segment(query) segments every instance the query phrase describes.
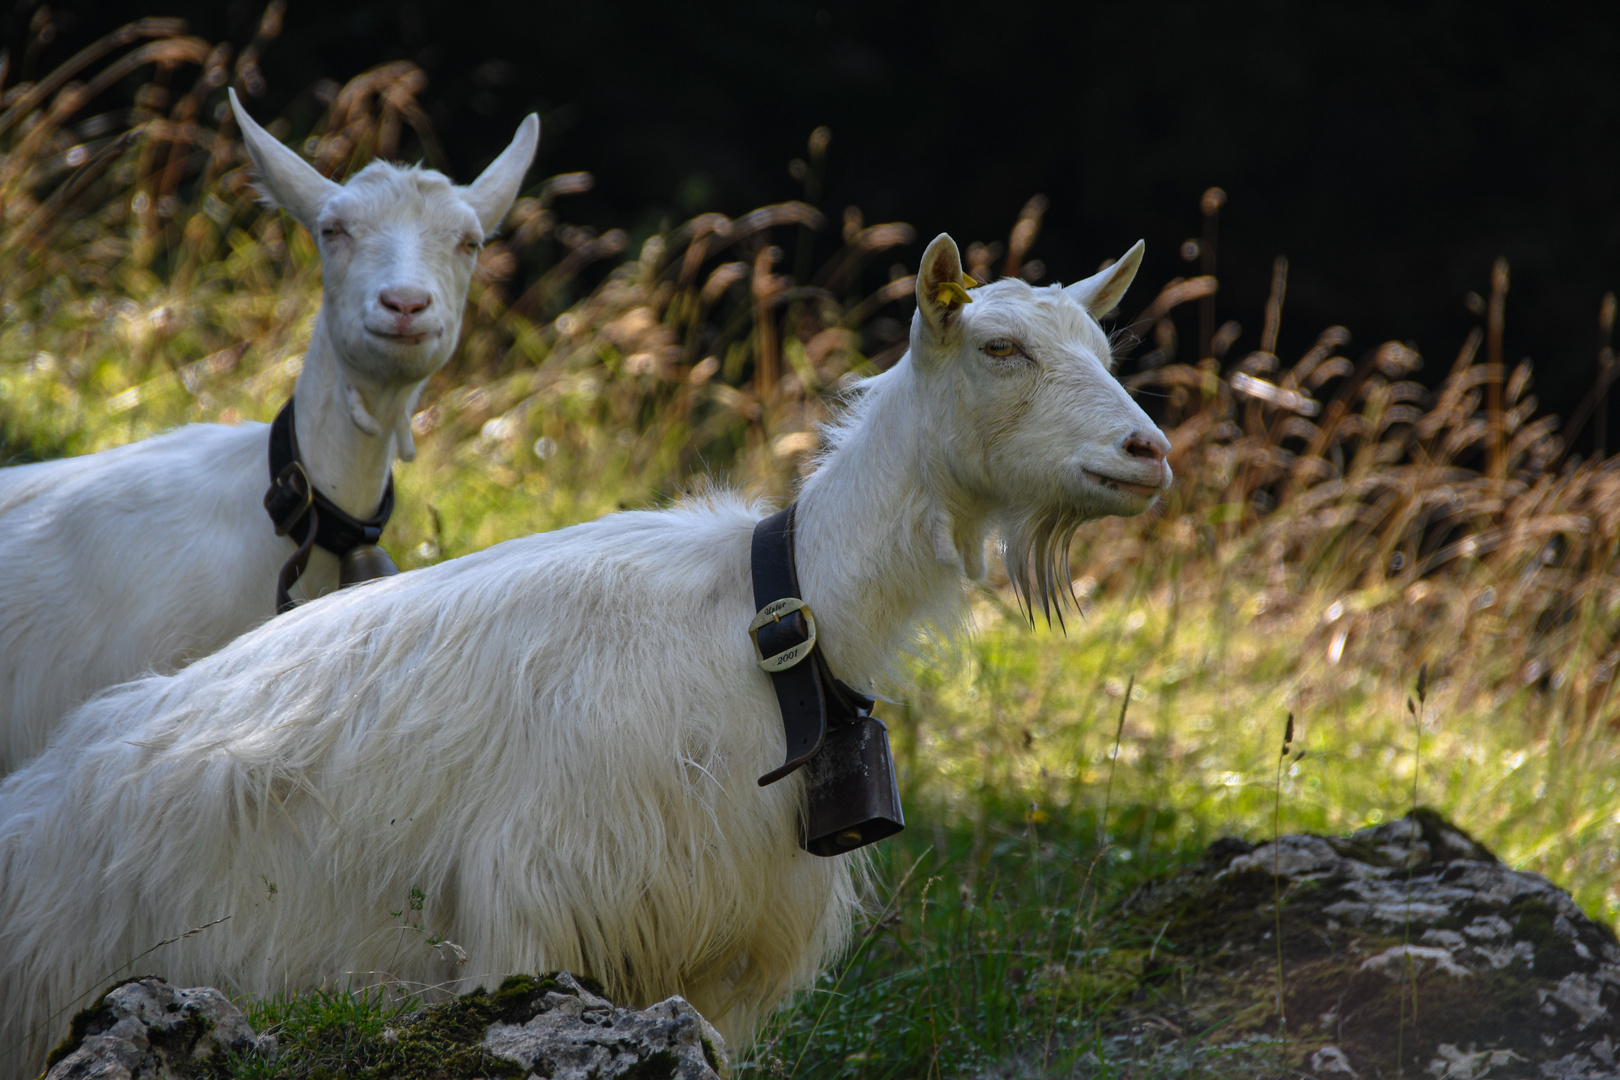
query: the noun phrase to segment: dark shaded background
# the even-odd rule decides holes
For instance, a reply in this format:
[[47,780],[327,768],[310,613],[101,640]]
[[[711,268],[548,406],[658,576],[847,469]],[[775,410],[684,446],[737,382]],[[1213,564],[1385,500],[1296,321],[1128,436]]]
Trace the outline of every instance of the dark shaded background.
[[[1599,297],[1620,284],[1620,6],[1347,2],[1206,4],[1173,0],[1027,0],[831,3],[761,0],[653,4],[292,0],[283,32],[261,60],[269,88],[251,107],[263,118],[311,106],[307,89],[320,77],[344,80],[385,59],[411,58],[431,77],[425,98],[453,172],[465,180],[503,145],[524,112],[539,109],[544,128],[537,176],[581,168],[597,174],[597,190],[568,208],[573,219],[642,233],[701,209],[734,213],[803,193],[786,168],[819,123],[833,130],[823,208],[860,205],[868,221],[909,220],[923,241],[944,229],[961,241],[1001,239],[1031,193],[1051,197],[1045,228],[1034,252],[1058,281],[1082,276],[1141,236],[1148,240],[1146,284],[1193,272],[1177,248],[1202,229],[1197,197],[1211,184],[1228,191],[1220,243],[1221,315],[1245,325],[1233,357],[1255,348],[1274,255],[1291,261],[1280,353],[1291,360],[1328,324],[1350,327],[1352,355],[1392,337],[1413,343],[1441,376],[1476,318],[1464,305],[1468,292],[1486,293],[1495,256],[1511,260],[1505,358],[1533,357],[1542,402],[1566,414],[1593,383]],[[68,0],[52,5],[58,40],[28,56],[28,26],[40,4],[22,0],[5,28],[14,59],[42,69],[105,30],[142,14],[182,15],[203,38],[247,42],[263,0]]]

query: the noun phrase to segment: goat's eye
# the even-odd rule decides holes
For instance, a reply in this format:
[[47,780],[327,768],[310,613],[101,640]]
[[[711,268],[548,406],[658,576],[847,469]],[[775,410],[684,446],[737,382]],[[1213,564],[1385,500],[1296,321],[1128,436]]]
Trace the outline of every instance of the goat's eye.
[[983,347],[983,351],[989,355],[995,357],[1002,358],[1021,354],[1022,350],[1018,344],[1010,339],[998,338],[986,342]]
[[465,254],[477,255],[481,250],[483,245],[481,240],[470,238],[465,238],[458,244],[458,250]]
[[347,231],[340,223],[331,223],[321,227],[321,234],[324,239],[331,240],[339,237],[348,235]]

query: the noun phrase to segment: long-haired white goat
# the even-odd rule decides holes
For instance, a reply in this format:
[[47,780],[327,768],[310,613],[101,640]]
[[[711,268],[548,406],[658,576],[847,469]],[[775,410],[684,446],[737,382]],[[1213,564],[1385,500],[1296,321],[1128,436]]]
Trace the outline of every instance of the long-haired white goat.
[[[77,458],[0,469],[0,550],[7,554],[0,589],[0,776],[44,748],[62,714],[100,688],[152,671],[169,671],[218,647],[275,614],[277,571],[298,545],[276,534],[261,502],[269,482],[267,426],[195,424],[129,446]],[[477,249],[506,216],[535,153],[539,121],[527,117],[510,145],[470,187],[455,187],[440,173],[374,162],[341,186],[327,179],[252,121],[231,93],[231,101],[264,194],[312,231],[323,261],[324,299],[294,390],[296,437],[314,486],[355,518],[371,517],[382,500],[394,458],[414,458],[409,414],[424,381],[454,352]],[[338,587],[338,559],[318,547],[293,591],[294,598],[314,597]]]
[[[715,1021],[729,1040],[745,1041],[761,1011],[808,981],[844,939],[856,902],[855,857],[815,858],[796,846],[803,773],[761,789],[755,779],[783,761],[784,729],[770,680],[757,666],[747,629],[754,612],[749,545],[761,507],[723,496],[662,512],[623,512],[335,594],[278,619],[170,676],[151,676],[104,692],[70,715],[63,739],[0,786],[0,1001],[0,1047],[26,1039],[29,1069],[65,1021],[62,1009],[130,967],[245,993],[399,980],[410,986],[451,986],[558,966],[595,975],[621,1000],[647,1003],[679,991]],[[872,687],[925,622],[959,626],[964,577],[981,574],[987,531],[999,527],[1026,599],[1042,603],[1068,584],[1054,569],[1080,521],[1143,511],[1170,481],[1166,439],[1108,371],[1109,344],[1093,315],[1112,309],[1137,269],[1140,244],[1115,266],[1064,290],[1002,280],[966,294],[956,245],[942,235],[925,252],[909,355],[858,390],[797,502],[797,569],[831,672],[858,688]]]

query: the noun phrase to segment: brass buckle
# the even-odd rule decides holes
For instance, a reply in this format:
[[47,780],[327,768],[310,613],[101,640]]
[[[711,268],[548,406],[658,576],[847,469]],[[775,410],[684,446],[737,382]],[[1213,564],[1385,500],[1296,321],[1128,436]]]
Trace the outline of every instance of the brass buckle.
[[[284,536],[306,515],[313,504],[313,483],[299,460],[294,460],[287,465],[274,480],[270,491],[266,493],[264,502],[267,509],[271,509],[272,501],[277,501],[276,496],[280,493],[290,490],[302,499],[302,505],[294,504],[297,512],[281,517],[275,524],[276,536]],[[302,481],[302,490],[291,481],[295,473]]]
[[[749,634],[755,648],[758,666],[768,673],[783,671],[800,663],[809,655],[817,640],[817,630],[814,617],[808,604],[799,598],[788,597],[773,601],[760,610],[749,626]],[[795,611],[802,611],[808,634],[806,640],[770,657],[765,657],[759,647],[758,636],[759,629],[771,623],[780,621],[782,616]]]

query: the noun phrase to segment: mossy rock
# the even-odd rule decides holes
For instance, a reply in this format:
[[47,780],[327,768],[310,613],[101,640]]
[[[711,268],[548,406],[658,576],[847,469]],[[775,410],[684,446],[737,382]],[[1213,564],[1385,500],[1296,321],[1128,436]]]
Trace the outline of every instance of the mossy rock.
[[235,1057],[256,1050],[260,1043],[238,1009],[220,992],[211,988],[178,989],[152,975],[117,982],[71,1020],[69,1036],[48,1057],[45,1068],[50,1080],[126,1075],[137,1080],[220,1080],[229,1075]]
[[111,987],[100,1004],[74,1017],[70,1038],[50,1056],[50,1080],[79,1080],[123,1076],[136,1080],[442,1080],[537,1076],[559,1080],[717,1080],[726,1068],[721,1036],[687,1003],[676,996],[642,1011],[615,1007],[594,980],[556,971],[546,975],[509,977],[493,992],[482,989],[418,1010],[370,1032],[342,1022],[280,1032],[281,1047],[272,1036],[257,1037],[225,996],[210,988],[179,990],[152,976]]
[[1612,929],[1588,918],[1567,894],[1538,875],[1511,870],[1463,831],[1428,809],[1345,837],[1289,836],[1261,845],[1230,839],[1215,842],[1195,867],[1141,887],[1125,904],[1120,917],[1159,941],[1118,1021],[1119,1038],[1137,1054],[1184,1053],[1194,1032],[1203,1048],[1268,1046],[1277,1075],[1325,1077],[1615,1075],[1620,1054],[1620,952]]
[[644,1010],[621,1009],[606,999],[598,983],[562,971],[542,975],[509,977],[493,992],[479,989],[450,1001],[429,1006],[396,1020],[374,1037],[355,1040],[352,1031],[336,1028],[297,1040],[272,1064],[250,1070],[257,1080],[446,1080],[536,1076],[566,1080],[710,1080],[725,1067],[718,1034],[684,1001],[676,997]]

